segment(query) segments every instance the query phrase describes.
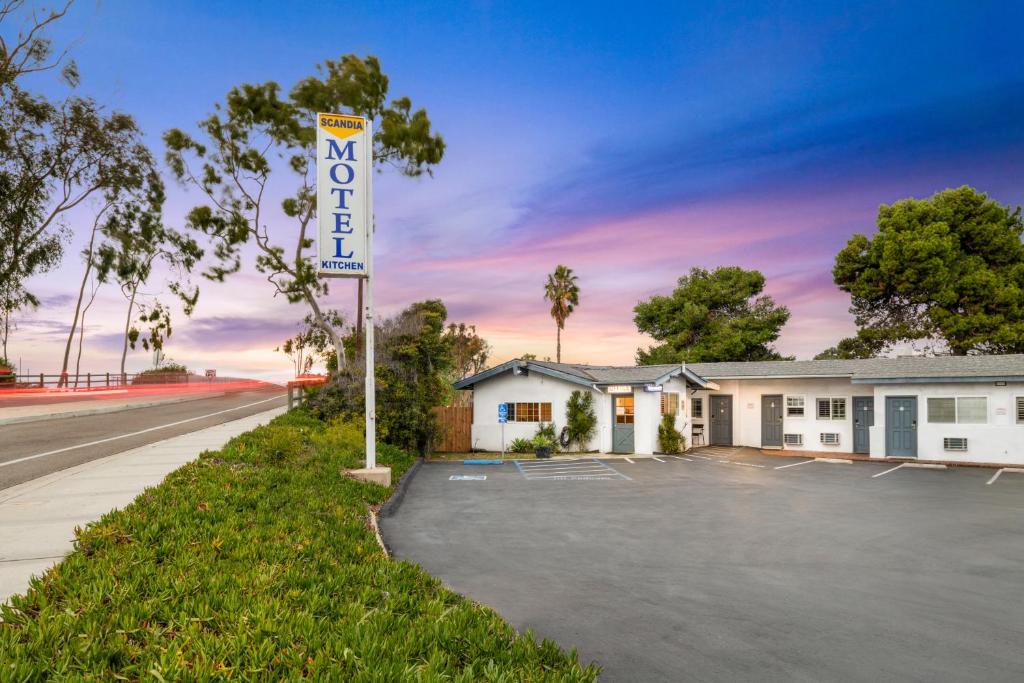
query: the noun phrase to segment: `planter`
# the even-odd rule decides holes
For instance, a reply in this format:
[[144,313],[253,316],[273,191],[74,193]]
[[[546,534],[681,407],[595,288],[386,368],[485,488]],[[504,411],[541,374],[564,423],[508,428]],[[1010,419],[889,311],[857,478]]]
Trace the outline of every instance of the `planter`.
[[535,447],[535,455],[537,459],[550,458],[551,456],[551,447]]

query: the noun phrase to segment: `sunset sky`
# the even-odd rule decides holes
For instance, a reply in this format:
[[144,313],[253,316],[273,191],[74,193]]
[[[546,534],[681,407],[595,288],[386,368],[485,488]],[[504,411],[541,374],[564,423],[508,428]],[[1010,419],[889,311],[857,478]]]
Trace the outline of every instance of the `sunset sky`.
[[[632,325],[632,308],[640,299],[667,292],[691,266],[739,265],[766,273],[769,293],[793,312],[777,348],[805,359],[853,331],[848,299],[830,280],[833,257],[854,232],[872,232],[878,205],[968,183],[1006,204],[1024,204],[1024,3],[992,2],[794,3],[591,3],[515,2],[431,3],[129,2],[80,2],[54,33],[56,44],[69,44],[82,74],[81,92],[136,116],[161,160],[161,133],[172,126],[191,130],[235,84],[275,80],[287,89],[322,60],[351,52],[380,57],[394,96],[408,95],[427,111],[449,148],[433,178],[409,179],[386,173],[376,178],[378,304],[384,315],[422,298],[441,298],[454,320],[475,324],[501,361],[527,352],[554,357],[555,329],[542,296],[543,276],[561,262],[576,270],[583,295],[562,336],[564,361],[631,364],[637,347],[650,343]],[[166,353],[193,368],[264,377],[287,375],[289,362],[273,348],[294,331],[305,310],[274,298],[263,277],[250,268],[221,285],[206,283],[193,318],[179,317]],[[32,283],[45,302],[39,311],[21,318],[10,347],[22,370],[56,372],[82,267],[79,257],[86,216],[74,217],[81,234],[59,270]],[[109,286],[91,310],[82,371],[116,370],[125,301]],[[200,197],[172,188],[166,219],[175,225]],[[354,309],[354,285],[347,282],[332,290],[331,305]],[[52,78],[39,76],[27,86],[57,94]],[[288,222],[271,220],[282,242],[290,243]],[[132,369],[149,366],[149,354],[131,353]]]

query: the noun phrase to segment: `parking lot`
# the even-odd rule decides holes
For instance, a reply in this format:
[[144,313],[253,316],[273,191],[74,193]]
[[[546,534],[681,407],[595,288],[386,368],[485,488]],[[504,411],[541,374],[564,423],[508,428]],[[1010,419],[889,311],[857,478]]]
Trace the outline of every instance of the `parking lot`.
[[830,463],[804,458],[778,458],[743,449],[708,448],[675,457],[507,462],[488,466],[427,462],[414,476],[400,505],[380,521],[385,540],[398,558],[416,562],[458,592],[496,609],[516,627],[578,649],[581,659],[602,664],[606,681],[731,681],[1024,680],[1024,474],[979,468],[922,469],[875,462]]

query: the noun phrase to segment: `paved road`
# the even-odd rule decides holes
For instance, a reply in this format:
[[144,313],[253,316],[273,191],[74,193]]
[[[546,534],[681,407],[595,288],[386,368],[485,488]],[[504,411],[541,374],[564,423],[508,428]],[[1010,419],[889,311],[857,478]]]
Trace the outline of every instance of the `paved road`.
[[[429,463],[418,471],[394,517],[382,519],[383,536],[398,558],[417,562],[457,591],[493,607],[514,625],[578,649],[582,660],[601,663],[606,681],[1024,681],[1024,474],[1005,473],[989,486],[994,470],[961,467],[944,471],[903,468],[881,463],[832,464],[713,449],[688,459],[564,463],[485,466]],[[485,475],[487,480],[450,480],[451,475]]]
[[0,426],[0,490],[63,469],[143,445],[268,410],[287,403],[283,389],[269,385],[258,389],[230,392],[222,396],[96,415]]

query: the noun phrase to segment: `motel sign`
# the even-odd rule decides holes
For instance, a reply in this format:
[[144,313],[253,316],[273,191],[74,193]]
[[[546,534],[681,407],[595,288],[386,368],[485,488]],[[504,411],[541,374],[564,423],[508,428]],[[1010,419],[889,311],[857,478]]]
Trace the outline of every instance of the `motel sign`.
[[336,114],[320,113],[317,117],[317,272],[322,277],[367,277],[369,273],[369,233],[372,229],[372,208],[371,185],[372,163],[372,139],[371,122],[361,117]]

